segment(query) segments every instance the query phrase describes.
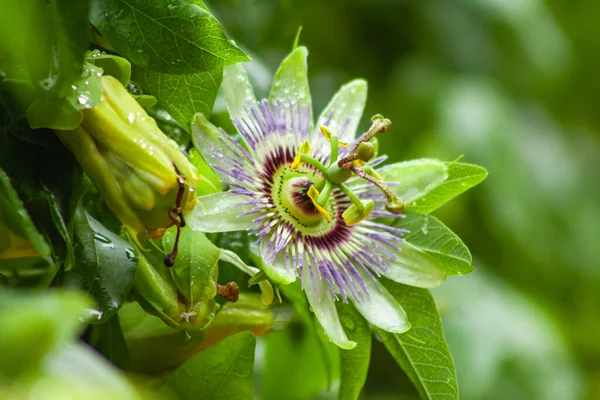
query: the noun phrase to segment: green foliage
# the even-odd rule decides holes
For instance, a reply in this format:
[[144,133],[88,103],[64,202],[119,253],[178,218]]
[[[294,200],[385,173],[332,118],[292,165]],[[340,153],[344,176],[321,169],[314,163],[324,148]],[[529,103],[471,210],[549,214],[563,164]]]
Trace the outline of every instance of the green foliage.
[[405,310],[412,325],[411,330],[400,335],[378,330],[379,335],[390,352],[414,384],[422,399],[440,399],[447,398],[458,399],[458,386],[454,364],[444,337],[440,318],[434,301],[431,295],[427,290],[404,285],[386,280],[384,285],[402,306]]
[[187,361],[169,376],[165,381],[165,386],[183,400],[187,399],[202,400],[214,399],[222,397],[244,400],[252,398],[254,393],[254,379],[253,375],[254,361],[254,353],[256,340],[252,334],[247,332],[243,332],[233,336],[193,357]]
[[424,214],[428,214],[435,210],[448,201],[460,194],[482,182],[487,176],[487,171],[483,168],[472,164],[456,163],[447,163],[448,173],[446,180],[429,193],[414,202],[407,205],[407,210],[418,212]]
[[249,61],[248,57],[225,36],[218,22],[201,1],[175,0],[177,1],[155,0],[150,2],[142,0],[93,0],[90,15],[90,20],[116,50],[125,56],[134,64],[152,71],[167,74],[191,74],[201,71],[212,70],[237,62]]
[[409,231],[403,236],[406,241],[426,252],[441,261],[444,265],[447,275],[462,275],[467,274],[473,271],[472,257],[468,249],[457,235],[455,234],[436,218],[426,214],[425,215],[413,212],[408,212],[405,219],[397,221],[395,225]]
[[[284,331],[270,334],[261,339],[264,350],[264,357],[261,363],[260,378],[260,389],[261,397],[267,400],[285,398],[289,400],[300,400],[314,397],[330,391],[334,366],[332,364],[337,356],[338,350],[334,345],[324,340],[313,327],[295,324]],[[295,371],[291,375],[290,371]]]
[[[264,261],[250,250],[254,238],[245,232],[206,234],[184,228],[174,267],[164,266],[164,253],[173,250],[176,228],[169,229],[160,242],[129,236],[74,159],[51,130],[72,130],[107,100],[102,95],[101,74],[114,76],[125,100],[141,104],[175,143],[168,142],[179,158],[188,157],[202,175],[197,194],[216,193],[223,187],[217,175],[198,152],[190,151],[190,123],[195,115],[209,122],[224,70],[239,71],[229,65],[250,60],[225,34],[216,18],[200,0],[95,0],[73,3],[62,0],[32,0],[25,2],[2,2],[0,21],[0,284],[18,287],[67,287],[73,292],[51,291],[45,294],[10,291],[0,291],[0,397],[10,398],[18,392],[58,397],[132,399],[151,396],[142,388],[147,384],[166,396],[185,399],[309,398],[339,394],[339,399],[358,399],[364,388],[371,361],[372,328],[351,303],[336,305],[344,332],[357,346],[352,350],[341,350],[327,339],[298,282],[277,288],[284,296],[284,304],[271,308],[244,286],[248,278],[228,269],[219,275],[218,260],[223,248],[233,252],[230,256],[265,269]],[[408,230],[403,247],[408,264],[418,270],[423,259],[435,259],[444,265],[447,275],[462,275],[473,271],[471,255],[462,241],[436,218],[427,215],[452,198],[481,182],[488,172],[474,165],[424,159],[398,164],[387,171],[404,194],[409,214],[396,225]],[[428,291],[385,281],[385,286],[406,311],[413,328],[404,334],[377,333],[424,399],[459,396],[453,363],[444,339],[436,307]],[[310,105],[312,100],[308,91],[306,47],[298,47],[298,35],[292,52],[275,75],[270,98]],[[144,171],[132,171],[136,157],[114,166],[106,129],[80,164],[100,155],[131,182],[155,168],[154,150],[139,140],[135,143],[148,152]],[[361,111],[350,102],[366,96],[366,81],[356,79],[335,107],[356,118]],[[235,305],[217,296],[216,284],[231,280],[239,283],[243,294]],[[269,83],[263,66],[254,62],[249,68],[249,79],[264,93]],[[256,390],[254,372],[255,336],[278,329],[262,339]],[[124,125],[153,122],[125,112],[119,119]],[[141,185],[123,193],[133,201],[144,198]],[[108,365],[106,359],[122,371],[135,371],[139,376],[124,375]],[[235,12],[251,21],[250,6]],[[314,100],[317,105],[323,98],[318,80]],[[174,174],[171,185],[178,184],[169,161],[161,167]],[[247,102],[240,101],[234,112],[242,113]],[[71,132],[60,132],[61,139],[68,144]],[[158,196],[141,203],[151,209]],[[130,149],[118,145],[116,150],[132,155]],[[83,343],[93,346],[103,357],[89,350]],[[138,383],[151,375],[153,383]],[[88,293],[93,302],[76,292]]]
[[73,342],[83,329],[84,325],[83,317],[85,308],[91,306],[90,299],[80,294],[63,291],[54,291],[43,293],[5,291],[0,293],[0,353],[0,397],[5,398],[38,397],[42,389],[44,397],[101,399],[109,397],[113,399],[139,399],[140,397],[134,388],[103,359],[87,347]]
[[[298,282],[281,287],[282,294],[291,304],[298,316],[298,321],[283,332],[275,333],[267,336],[262,339],[265,349],[265,355],[261,371],[261,394],[266,399],[279,399],[285,392],[285,399],[302,399],[311,398],[330,391],[332,383],[339,378],[339,349],[324,336],[323,331],[310,311],[306,298]],[[290,375],[289,370],[295,370],[296,374]]]
[[1,291],[0,296],[0,324],[3,328],[0,332],[0,354],[2,358],[0,365],[0,381],[7,379],[13,379],[29,370],[36,370],[45,355],[52,350],[73,340],[83,327],[83,323],[78,319],[82,314],[83,308],[91,305],[89,299],[77,294],[62,291],[42,294],[38,293],[26,293],[7,291]]
[[153,71],[148,68],[134,66],[133,73],[133,80],[141,85],[144,90],[156,97],[159,105],[169,112],[173,117],[184,129],[189,131],[189,124],[195,114],[199,112],[209,116],[222,78],[222,68],[220,67],[204,71],[187,74],[169,74]]
[[[461,385],[461,398],[501,400],[508,398],[550,399],[555,400],[568,398],[579,399],[583,398],[582,376],[575,367],[573,358],[565,347],[565,339],[555,319],[551,317],[550,310],[540,310],[537,304],[483,269],[462,279],[450,282],[434,292],[436,301],[441,305],[445,331],[449,345],[455,355],[456,368],[459,378],[468,373],[471,383]],[[548,353],[552,355],[550,363],[547,358]]]
[[97,319],[91,321],[100,323],[105,322],[113,316],[126,298],[132,286],[138,260],[133,246],[126,241],[110,231],[87,213],[82,207],[75,212],[74,225],[75,263],[72,270],[66,273],[63,282],[65,286],[79,288],[93,295],[97,302],[100,312]]
[[351,304],[345,303],[337,303],[337,309],[344,329],[349,339],[356,342],[357,346],[351,350],[340,350],[340,383],[339,400],[353,400],[358,399],[367,377],[371,353],[371,347],[372,333],[369,324]]
[[98,51],[89,52],[87,57],[89,62],[101,68],[104,74],[113,76],[119,80],[123,85],[127,85],[129,83],[131,76],[131,63],[125,58],[110,54],[102,53]]
[[0,229],[3,233],[0,237],[0,253],[11,249],[8,229],[14,234],[30,241],[37,253],[42,256],[50,256],[50,248],[42,236],[36,228],[18,196],[4,170],[0,167]]
[[84,53],[88,45],[88,20],[89,4],[84,1],[75,4],[62,0],[55,0],[46,2],[37,0],[21,3],[5,2],[0,20],[0,51],[4,54],[0,61],[0,68],[6,75],[1,84],[4,91],[10,93],[17,100],[15,105],[4,99],[4,104],[10,109],[12,118],[17,119],[26,112],[28,123],[35,128],[47,127],[61,129],[71,129],[77,126],[82,120],[81,110],[86,107],[84,103],[72,100],[72,87],[81,77],[83,70]]

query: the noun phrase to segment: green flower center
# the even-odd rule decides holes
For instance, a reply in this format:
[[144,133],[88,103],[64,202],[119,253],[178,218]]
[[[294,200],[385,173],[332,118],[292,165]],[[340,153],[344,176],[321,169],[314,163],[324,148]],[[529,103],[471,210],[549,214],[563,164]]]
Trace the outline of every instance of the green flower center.
[[[322,181],[322,177],[314,171],[304,168],[300,168],[296,170],[292,170],[290,166],[283,166],[276,172],[272,192],[274,203],[280,213],[286,220],[290,222],[301,232],[307,234],[317,234],[327,232],[334,221],[329,222],[324,219],[315,206],[308,194],[310,188],[315,185],[315,182]],[[335,215],[335,208],[330,198],[322,205],[331,215]]]

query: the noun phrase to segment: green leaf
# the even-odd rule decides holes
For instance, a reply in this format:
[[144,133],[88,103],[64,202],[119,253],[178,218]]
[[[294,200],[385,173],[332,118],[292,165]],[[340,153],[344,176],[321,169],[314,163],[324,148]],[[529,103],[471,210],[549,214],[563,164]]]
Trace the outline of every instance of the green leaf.
[[166,379],[165,385],[182,400],[189,399],[195,400],[225,398],[229,400],[244,399],[242,400],[252,399],[254,395],[254,380],[253,371],[256,340],[253,334],[248,332],[243,332],[228,338],[216,345],[190,358]]
[[[205,234],[191,229],[182,229],[179,241],[178,253],[173,266],[169,268],[171,276],[179,291],[192,305],[199,302],[204,302],[215,297],[216,293],[215,283],[218,275],[218,262],[221,250],[206,238]],[[167,231],[163,237],[163,245],[166,252],[171,252],[176,235],[176,228],[174,227]]]
[[473,271],[472,257],[468,249],[458,236],[454,233],[435,217],[412,212],[407,212],[406,218],[395,221],[394,225],[410,231],[403,236],[405,240],[429,254],[443,263],[447,275],[462,275],[467,274]]
[[414,384],[422,399],[458,399],[458,386],[454,364],[444,337],[440,318],[434,301],[428,290],[409,286],[393,282],[385,278],[381,280],[384,285],[402,306],[407,313],[412,326],[408,332],[401,334],[393,334],[378,329],[379,334],[388,350]]
[[[40,233],[50,245],[52,258],[37,258],[30,267],[39,266],[38,272],[42,272],[43,265],[47,273],[44,277],[39,273],[36,286],[47,286],[61,264],[65,270],[71,269],[73,256],[72,249],[71,231],[72,219],[77,204],[83,191],[81,171],[73,157],[64,146],[54,149],[38,146],[16,138],[12,134],[0,135],[0,163],[12,180],[13,185]],[[27,268],[24,264],[17,269]],[[34,282],[28,279],[28,284]]]
[[119,319],[119,314],[116,314],[104,323],[92,325],[89,343],[108,360],[120,369],[127,369],[129,366],[129,353],[121,327]]
[[110,75],[116,78],[125,86],[129,83],[131,76],[131,63],[127,60],[125,58],[110,54],[103,53],[97,50],[89,52],[86,56],[87,61],[101,68],[104,75]]
[[153,71],[149,69],[134,66],[132,79],[141,85],[145,93],[155,96],[160,107],[165,109],[185,130],[189,131],[191,121],[196,113],[201,113],[209,117],[222,79],[222,66],[207,71],[184,75],[167,74]]
[[120,307],[131,289],[138,261],[133,247],[126,241],[103,226],[80,207],[75,214],[74,227],[75,257],[76,262],[73,270],[65,274],[64,281],[64,286],[81,288],[93,295],[102,314],[98,316],[98,319],[90,322],[103,322],[109,319]]
[[147,108],[155,106],[157,104],[157,100],[154,96],[150,95],[133,95],[133,96],[136,100],[142,107]]
[[318,339],[319,358],[323,363],[326,379],[328,386],[339,376],[339,358],[338,354],[339,348],[330,341],[311,310],[308,300],[299,281],[295,281],[294,283],[280,286],[279,289],[284,296],[291,304],[298,316],[300,320],[312,335]]
[[447,179],[448,175],[447,167],[444,163],[437,160],[429,159],[418,159],[391,164],[384,167],[377,171],[385,181],[390,183],[391,189],[406,205],[426,195],[441,184]]
[[353,350],[340,350],[340,385],[339,400],[355,400],[359,397],[361,390],[365,383],[370,362],[372,334],[368,323],[362,316],[350,303],[336,302],[339,317],[349,340],[356,341],[357,345]]
[[328,343],[325,352],[320,338],[316,331],[305,325],[295,324],[288,327],[283,332],[273,332],[261,338],[264,354],[261,359],[260,382],[260,398],[271,399],[303,400],[316,398],[330,388],[331,362],[339,357],[339,352],[335,345]]
[[446,163],[448,176],[446,180],[427,194],[419,199],[407,205],[406,209],[424,214],[428,214],[435,210],[448,201],[460,194],[482,182],[488,175],[487,171],[482,167],[470,164],[458,163]]
[[[84,344],[78,343],[68,343],[45,357],[40,369],[40,373],[30,385],[25,387],[29,392],[27,397],[37,397],[40,385],[49,389],[53,398],[106,399],[117,399],[140,400],[147,398],[138,392],[137,388],[119,371],[95,351]],[[24,387],[20,386],[22,392]]]
[[0,66],[7,75],[1,86],[11,94],[18,108],[27,112],[29,123],[33,128],[44,127],[67,129],[74,128],[81,120],[81,113],[66,99],[73,92],[72,85],[82,76],[84,55],[88,45],[89,20],[89,3],[85,1],[74,3],[68,0],[51,0],[47,1],[7,2],[3,5],[0,17],[0,51],[3,55]]
[[[586,382],[564,334],[564,328],[550,310],[540,306],[538,299],[534,299],[493,274],[482,269],[464,278],[451,280],[434,292],[436,301],[444,306],[444,329],[449,344],[456,355],[456,365],[462,399],[585,399]],[[577,329],[593,329],[596,338],[597,323],[584,318],[585,328],[578,324]]]
[[0,382],[3,377],[12,377],[25,371],[37,368],[41,359],[51,350],[75,338],[83,328],[83,324],[80,318],[83,314],[84,308],[91,306],[89,299],[77,293],[62,291],[55,291],[42,293],[36,292],[22,292],[10,291],[3,289],[0,293],[0,353],[1,357],[0,366]]
[[[32,220],[11,183],[10,179],[2,168],[0,168],[0,226],[4,226],[15,235],[21,238],[26,239],[32,244],[35,252],[44,257],[50,256],[51,251],[43,236],[39,233]],[[0,231],[0,258],[5,250],[10,249],[10,240],[8,240],[8,246],[4,247],[3,243],[7,244],[5,240],[11,238],[9,231],[4,231],[4,238]],[[20,238],[12,237],[16,240]]]
[[219,68],[232,63],[248,61],[248,57],[227,38],[217,20],[200,0],[194,2],[186,0],[93,0],[90,16],[92,22],[117,51],[127,57],[133,64],[158,72],[172,74],[190,74]]

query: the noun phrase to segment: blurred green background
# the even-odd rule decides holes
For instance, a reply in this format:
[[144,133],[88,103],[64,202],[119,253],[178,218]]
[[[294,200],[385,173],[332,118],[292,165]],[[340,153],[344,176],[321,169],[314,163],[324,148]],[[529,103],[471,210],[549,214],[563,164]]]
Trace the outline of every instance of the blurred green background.
[[[485,183],[436,212],[465,241],[475,257],[477,270],[469,276],[453,279],[434,291],[457,367],[462,399],[600,399],[600,112],[596,109],[600,101],[600,2],[596,0],[503,0],[399,1],[386,0],[320,1],[220,0],[209,4],[232,38],[272,72],[291,47],[298,26],[304,26],[300,42],[310,48],[309,67],[314,109],[319,112],[336,89],[350,78],[363,77],[369,81],[369,95],[363,128],[371,115],[379,112],[393,121],[393,130],[380,140],[392,161],[425,156],[451,161],[464,154],[463,160],[485,166],[490,174]],[[379,345],[374,348],[372,369],[365,393],[367,398],[399,398],[391,393],[405,386],[400,372]],[[416,395],[406,391],[406,399]]]

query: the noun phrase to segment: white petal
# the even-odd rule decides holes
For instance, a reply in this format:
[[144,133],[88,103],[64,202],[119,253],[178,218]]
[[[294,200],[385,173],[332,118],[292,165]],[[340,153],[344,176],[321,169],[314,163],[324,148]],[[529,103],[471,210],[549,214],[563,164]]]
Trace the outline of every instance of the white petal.
[[437,160],[427,159],[419,159],[393,164],[382,168],[377,171],[386,182],[396,182],[391,188],[400,198],[406,205],[422,197],[438,186],[446,180],[448,176],[446,164]]
[[368,297],[359,301],[353,301],[356,308],[370,323],[386,331],[394,333],[403,333],[410,329],[410,325],[405,312],[400,305],[395,299],[383,286],[379,287],[368,277],[364,276],[367,287]]
[[298,103],[308,111],[308,132],[312,131],[312,110],[311,99],[307,75],[307,62],[308,50],[304,47],[298,47],[284,59],[275,75],[269,98],[270,102],[278,102],[286,108],[286,113],[289,117],[288,126],[291,126],[291,112],[290,107],[294,107]]
[[[221,179],[229,179],[229,177],[216,169],[215,167],[219,167],[227,170],[231,169],[231,161],[226,159],[225,155],[238,159],[231,151],[224,146],[223,141],[227,142],[232,140],[215,126],[207,120],[203,114],[197,113],[192,124],[192,140],[194,147],[198,150],[205,160],[215,171]],[[237,161],[241,164],[245,164],[249,169],[254,167],[249,165],[245,159]]]
[[239,205],[248,200],[248,196],[238,195],[232,195],[226,192],[219,192],[213,194],[197,197],[198,202],[192,211],[186,215],[185,219],[191,229],[203,232],[223,232],[247,230],[253,226],[254,215],[241,215],[253,209],[251,205]]
[[333,297],[329,289],[325,280],[315,276],[315,284],[313,285],[310,272],[310,266],[305,264],[303,268],[303,274],[302,279],[304,290],[310,305],[318,320],[327,335],[331,341],[343,349],[351,349],[356,346],[356,342],[349,340],[346,335],[339,319]]
[[[319,117],[316,128],[312,132],[311,143],[318,143],[322,141],[326,141],[319,129],[320,124],[328,127],[331,132],[339,137],[340,141],[351,143],[355,138],[358,125],[363,113],[367,97],[367,82],[361,79],[357,79],[350,82],[341,87],[328,104]],[[329,149],[329,144],[326,148]],[[342,131],[345,125],[344,131]]]
[[386,270],[382,275],[394,281],[412,286],[424,288],[431,288],[439,286],[446,278],[445,270],[443,264],[438,260],[407,242],[402,242],[398,244],[399,251],[398,254],[398,261],[389,264]]
[[240,118],[246,115],[245,109],[249,104],[253,104],[257,101],[250,83],[245,69],[241,62],[236,64],[225,66],[224,69],[223,79],[221,87],[227,108],[231,118]]
[[256,257],[255,261],[267,275],[271,280],[284,285],[292,283],[296,280],[297,276],[294,268],[287,268],[285,261],[285,252],[283,251],[278,254],[273,262],[271,263],[264,261],[263,252],[263,248],[266,243],[266,240],[261,241],[260,251],[261,255]]

